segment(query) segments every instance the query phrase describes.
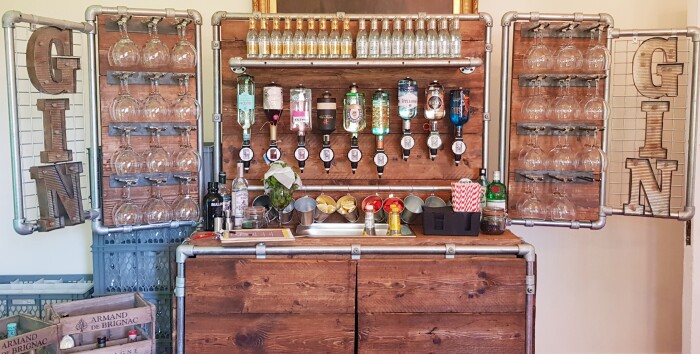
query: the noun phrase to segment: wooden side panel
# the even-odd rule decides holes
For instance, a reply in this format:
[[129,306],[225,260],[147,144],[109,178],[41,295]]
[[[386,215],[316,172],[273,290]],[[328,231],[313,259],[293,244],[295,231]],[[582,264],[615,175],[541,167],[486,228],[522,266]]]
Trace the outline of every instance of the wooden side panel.
[[525,316],[521,314],[463,314],[359,314],[358,321],[359,340],[358,344],[360,353],[483,353],[525,353]]
[[212,353],[216,354],[227,353],[353,353],[354,347],[355,316],[351,314],[232,314],[224,316],[214,316],[188,313],[185,324],[187,331],[185,339],[185,352],[201,354]]
[[525,312],[525,261],[517,258],[502,258],[472,257],[460,259],[448,260],[421,259],[409,260],[364,260],[358,264],[358,313],[446,313]]

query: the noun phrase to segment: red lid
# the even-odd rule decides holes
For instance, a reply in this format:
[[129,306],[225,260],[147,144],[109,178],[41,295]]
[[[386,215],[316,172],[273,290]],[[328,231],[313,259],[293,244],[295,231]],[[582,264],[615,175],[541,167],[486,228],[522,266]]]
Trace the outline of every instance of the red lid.
[[128,335],[137,335],[137,331],[135,330],[130,330],[128,333]]

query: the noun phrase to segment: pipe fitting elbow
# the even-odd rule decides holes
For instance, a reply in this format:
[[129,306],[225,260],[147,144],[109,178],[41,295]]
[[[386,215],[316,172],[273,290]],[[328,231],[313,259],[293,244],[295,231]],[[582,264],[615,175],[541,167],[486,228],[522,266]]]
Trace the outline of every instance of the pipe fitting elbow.
[[17,21],[22,17],[22,13],[18,11],[14,10],[10,10],[10,11],[5,12],[2,17],[2,20],[3,28],[9,28],[14,27],[15,22],[16,23],[20,21]]
[[502,17],[502,27],[506,27],[509,26],[516,20],[517,16],[517,12],[515,11],[509,11],[511,12],[506,12]]
[[599,215],[599,219],[591,223],[591,230],[599,230],[603,228],[606,224],[607,217],[605,213],[606,212],[601,211]]
[[600,21],[605,23],[606,24],[611,27],[614,27],[614,20],[612,16],[610,14],[606,13],[599,13]]
[[687,28],[687,35],[691,38],[693,42],[699,42],[700,40],[700,28],[694,26],[690,26],[688,27]]
[[489,13],[483,12],[479,12],[479,16],[484,22],[487,27],[492,27],[493,25],[493,18]]
[[101,14],[103,10],[103,7],[99,5],[91,5],[86,9],[85,13],[85,17],[86,21],[96,21],[97,16]]
[[180,264],[184,264],[187,258],[193,257],[194,255],[194,246],[189,244],[180,244],[176,249],[176,263]]
[[518,244],[518,256],[522,256],[526,261],[530,262],[534,262],[536,257],[535,249],[534,246],[528,243],[520,243],[522,244]]
[[189,15],[193,20],[196,25],[202,25],[202,16],[200,12],[196,10],[192,9],[188,9],[187,11]]
[[223,20],[226,16],[227,12],[225,11],[216,11],[212,16],[211,23],[212,21],[212,26],[218,26],[221,24],[222,18]]
[[16,233],[20,235],[29,235],[38,230],[38,226],[32,223],[28,223],[23,219],[14,219],[13,222],[13,227]]
[[683,221],[687,221],[691,220],[694,216],[695,211],[695,207],[693,206],[686,206],[683,211],[679,212],[678,216],[678,220]]

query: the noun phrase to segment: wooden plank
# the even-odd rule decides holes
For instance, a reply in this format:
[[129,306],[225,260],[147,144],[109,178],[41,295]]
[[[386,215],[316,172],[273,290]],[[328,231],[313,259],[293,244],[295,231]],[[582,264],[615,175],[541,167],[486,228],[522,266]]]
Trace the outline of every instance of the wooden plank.
[[525,312],[525,262],[521,259],[476,257],[471,259],[441,260],[364,260],[358,264],[358,313],[414,313]]
[[361,353],[484,353],[525,353],[525,315],[521,313],[505,313],[503,314],[360,314],[358,318],[359,344],[358,351]]
[[350,261],[245,260],[228,258],[209,258],[203,257],[189,260],[186,268],[188,284],[186,290],[187,312],[193,314],[210,314],[222,315],[246,313],[297,313],[312,314],[339,313],[352,314],[355,310],[355,263]]
[[187,313],[185,320],[186,335],[185,340],[185,352],[202,354],[213,353],[353,353],[354,347],[355,314],[230,314],[226,316],[196,314],[190,313],[190,302],[188,298]]

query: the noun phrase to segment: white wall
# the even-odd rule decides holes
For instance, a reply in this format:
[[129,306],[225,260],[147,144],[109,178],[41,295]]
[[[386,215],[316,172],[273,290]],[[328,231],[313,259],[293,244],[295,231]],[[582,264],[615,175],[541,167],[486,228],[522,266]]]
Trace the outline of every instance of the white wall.
[[[678,222],[625,217],[612,217],[604,230],[596,232],[540,228],[535,229],[513,228],[514,232],[536,246],[538,257],[537,332],[536,341],[538,353],[642,353],[681,352],[681,291],[682,287],[683,225]],[[29,236],[17,236],[10,225],[12,217],[10,175],[0,173],[0,199],[5,201],[0,208],[0,274],[42,274],[91,272],[90,236],[88,226]],[[500,18],[506,11],[517,11],[609,13],[614,16],[618,28],[632,28],[684,27],[686,23],[686,0],[641,0],[631,1],[589,0],[585,1],[533,0],[527,2],[483,0],[479,8],[495,17],[492,89],[493,116],[497,118],[501,27]],[[122,0],[110,5],[161,8],[165,7],[184,8],[195,6],[203,15],[205,22],[203,28],[204,82],[206,135],[211,138],[212,73],[210,44],[211,38],[210,16],[215,10],[250,12],[250,1],[236,0],[227,2],[170,0]],[[84,9],[93,4],[94,0],[63,0],[59,7],[55,1],[3,0],[3,11],[13,9],[35,14],[82,21]],[[0,145],[1,165],[9,169],[9,144]],[[492,148],[495,156],[497,140],[497,122],[493,120]],[[8,136],[8,124],[0,124],[0,140]],[[3,110],[7,106],[5,88],[1,84],[3,90],[0,94]]]

